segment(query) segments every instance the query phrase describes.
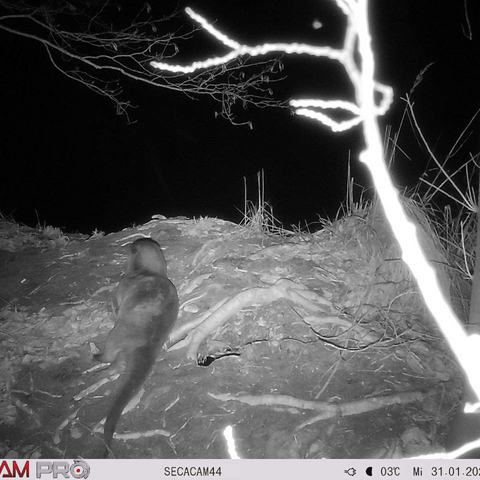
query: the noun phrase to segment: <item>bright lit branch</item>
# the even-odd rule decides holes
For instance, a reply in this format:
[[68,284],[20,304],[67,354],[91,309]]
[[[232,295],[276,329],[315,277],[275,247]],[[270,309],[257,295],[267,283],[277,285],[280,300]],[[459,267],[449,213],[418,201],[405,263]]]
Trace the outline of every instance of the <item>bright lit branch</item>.
[[[360,74],[354,61],[355,31],[353,23],[349,22],[345,39],[344,48],[340,50],[327,46],[314,46],[305,44],[293,43],[289,44],[283,43],[266,44],[255,46],[241,45],[216,29],[202,17],[189,8],[185,8],[186,13],[209,33],[232,51],[221,57],[213,57],[203,61],[198,61],[186,66],[169,64],[169,63],[154,61],[149,64],[153,67],[160,70],[186,74],[224,64],[236,58],[247,55],[254,57],[271,53],[304,54],[317,57],[325,57],[340,62],[344,67],[350,79],[358,81]],[[339,100],[307,100],[291,100],[290,104],[295,107],[297,114],[316,119],[334,131],[344,131],[362,122],[362,118],[358,106],[350,102]],[[375,91],[379,92],[382,97],[380,104],[375,109],[375,115],[383,115],[390,107],[393,97],[393,92],[390,87],[374,82]],[[350,119],[340,122],[335,120],[322,111],[331,110],[343,110],[354,115]],[[318,107],[321,111],[313,110]]]
[[[476,352],[480,350],[480,336],[475,335],[467,337],[450,306],[443,297],[434,271],[424,256],[418,241],[414,224],[409,221],[400,204],[398,194],[391,181],[383,159],[383,150],[376,117],[386,112],[392,101],[393,93],[391,88],[377,83],[374,79],[375,67],[368,22],[367,0],[335,0],[338,6],[346,16],[348,22],[343,49],[339,50],[328,47],[320,47],[301,44],[267,44],[251,47],[232,40],[212,27],[208,22],[190,9],[186,12],[210,33],[232,50],[224,57],[214,57],[186,66],[152,62],[153,67],[174,72],[188,73],[222,63],[245,54],[253,56],[274,52],[284,52],[288,54],[306,54],[318,57],[326,57],[342,64],[355,90],[356,104],[341,100],[291,100],[291,105],[297,109],[295,113],[316,119],[334,131],[341,131],[362,123],[366,148],[360,155],[360,160],[370,169],[376,189],[394,233],[402,249],[403,258],[416,278],[427,305],[434,316],[465,370],[475,391],[480,394],[480,378],[477,373],[478,358],[475,360]],[[330,109],[340,109],[352,115],[349,120],[339,123],[324,112]],[[382,98],[379,104],[375,104],[375,93],[380,93]],[[359,55],[361,68],[357,66],[354,55]]]

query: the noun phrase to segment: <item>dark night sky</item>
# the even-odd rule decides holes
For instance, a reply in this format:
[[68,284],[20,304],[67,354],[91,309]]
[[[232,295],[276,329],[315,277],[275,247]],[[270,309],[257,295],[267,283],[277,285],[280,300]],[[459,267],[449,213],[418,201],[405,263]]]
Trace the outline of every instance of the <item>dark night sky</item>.
[[[275,216],[286,225],[318,221],[317,214],[334,216],[344,197],[349,153],[356,182],[369,186],[369,175],[356,159],[362,145],[359,129],[334,135],[317,123],[279,109],[238,111],[240,120],[251,120],[255,128],[237,127],[213,115],[220,106],[204,96],[194,101],[181,94],[124,80],[125,95],[139,107],[129,113],[136,124],[128,125],[124,117],[117,117],[112,103],[63,76],[50,64],[43,46],[0,31],[1,87],[0,91],[2,136],[0,147],[1,162],[0,211],[34,227],[38,216],[41,223],[57,226],[67,231],[90,233],[95,228],[109,232],[148,221],[153,214],[197,216],[206,214],[239,222],[244,200],[243,176],[247,178],[250,199],[256,199],[256,172],[265,169],[267,199],[273,204]],[[441,155],[449,149],[467,122],[480,107],[480,16],[472,10],[476,0],[468,0],[473,42],[461,34],[465,19],[462,0],[372,0],[370,4],[378,80],[395,87],[395,107],[381,120],[381,129],[390,124],[397,130],[404,108],[402,100],[422,68],[435,61],[414,96],[418,117],[429,140]],[[289,41],[339,45],[344,24],[332,1],[323,0],[270,0],[212,1],[181,1],[181,6],[190,6],[211,20],[217,19],[217,27],[240,42],[254,44],[266,41]],[[303,57],[283,57],[287,81],[273,85],[276,97],[334,96],[338,88],[349,91],[343,75],[340,79],[330,62]],[[398,154],[394,172],[397,185],[414,187],[428,160],[405,123],[400,143],[412,160]],[[201,31],[188,47],[188,60],[196,49],[200,60],[219,48]],[[474,153],[480,149],[479,121],[467,148]],[[316,31],[311,24],[316,17],[325,25]],[[181,51],[174,63],[181,63],[184,58]]]

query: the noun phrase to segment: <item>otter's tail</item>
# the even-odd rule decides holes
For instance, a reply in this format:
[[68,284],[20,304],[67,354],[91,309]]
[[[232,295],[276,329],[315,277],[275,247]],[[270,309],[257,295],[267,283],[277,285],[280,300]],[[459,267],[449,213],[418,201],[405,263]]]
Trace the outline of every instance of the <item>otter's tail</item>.
[[146,345],[137,348],[131,352],[126,360],[126,370],[120,379],[120,384],[114,398],[105,422],[104,431],[104,439],[106,447],[103,457],[106,458],[111,450],[111,444],[117,423],[125,407],[138,391],[146,379],[156,359],[154,348],[150,345]]

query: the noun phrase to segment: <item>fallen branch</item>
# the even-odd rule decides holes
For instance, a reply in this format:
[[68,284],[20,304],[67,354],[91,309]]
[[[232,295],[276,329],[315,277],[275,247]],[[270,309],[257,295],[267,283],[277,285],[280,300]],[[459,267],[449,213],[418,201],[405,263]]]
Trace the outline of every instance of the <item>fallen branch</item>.
[[[427,391],[400,392],[389,396],[373,397],[361,400],[344,403],[338,405],[338,416],[346,416],[355,415],[384,408],[384,407],[396,404],[406,404],[416,401],[420,401],[436,393],[436,389],[431,389]],[[316,416],[307,420],[296,427],[296,430],[299,430],[318,421],[333,417],[334,415],[330,414],[330,412],[324,412]]]
[[209,393],[210,396],[218,400],[225,401],[237,401],[248,404],[252,406],[267,405],[278,405],[300,409],[320,411],[332,413],[332,417],[338,412],[338,408],[337,404],[326,402],[311,401],[300,399],[287,395],[263,395],[257,396],[247,395],[237,396],[229,394],[217,394]]
[[346,332],[354,332],[354,337],[359,343],[362,342],[362,345],[368,345],[379,341],[378,335],[370,332],[359,323],[355,324],[348,320],[332,316],[321,317],[314,315],[311,315],[303,317],[303,321],[312,328],[319,337],[320,338],[324,338],[317,331],[318,327],[329,325],[335,325],[343,331],[342,335]]
[[[199,325],[207,318],[219,309],[228,299],[224,298],[218,302],[207,311],[202,314],[194,320],[182,325],[179,327],[173,330],[169,337],[169,342],[173,344],[172,346],[167,349],[170,351],[176,350],[189,344],[190,340],[190,334],[189,332],[193,330]],[[186,334],[187,336],[182,340],[181,340]]]
[[168,437],[171,435],[168,431],[161,429],[157,429],[155,430],[150,430],[142,432],[118,433],[114,433],[114,438],[116,439],[125,441],[135,439],[144,438],[148,438],[156,436],[164,436]]
[[281,298],[285,298],[309,310],[314,311],[322,310],[320,305],[331,305],[329,301],[308,290],[305,286],[296,283],[287,279],[280,279],[273,286],[267,287],[257,287],[241,291],[219,308],[194,330],[189,335],[191,338],[187,354],[187,358],[193,360],[197,360],[198,349],[202,341],[212,332],[222,325],[237,312],[248,306],[269,304]]
[[229,394],[217,394],[209,393],[210,396],[218,400],[225,401],[237,401],[254,406],[263,405],[278,405],[306,410],[320,411],[320,414],[300,424],[296,429],[297,430],[321,420],[336,417],[341,417],[355,415],[383,408],[390,405],[399,404],[404,404],[422,400],[435,393],[436,389],[431,389],[427,391],[421,391],[401,392],[387,396],[373,397],[355,401],[343,403],[337,403],[310,401],[301,399],[286,395],[265,395],[255,396],[247,395],[237,396]]

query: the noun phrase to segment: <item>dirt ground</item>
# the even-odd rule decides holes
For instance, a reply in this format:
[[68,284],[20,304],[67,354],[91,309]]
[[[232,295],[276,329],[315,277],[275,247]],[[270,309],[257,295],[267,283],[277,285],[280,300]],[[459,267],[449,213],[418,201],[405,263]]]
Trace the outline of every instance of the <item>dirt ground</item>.
[[223,429],[232,425],[237,452],[243,458],[399,458],[441,450],[454,405],[461,393],[458,371],[441,335],[425,311],[414,281],[390,267],[401,260],[383,257],[366,244],[361,222],[348,217],[314,234],[270,235],[217,219],[165,219],[160,216],[145,225],[104,236],[58,235],[53,231],[25,227],[5,222],[0,230],[0,455],[4,458],[98,458],[104,450],[100,422],[106,415],[116,383],[112,381],[94,391],[87,390],[102,377],[102,372],[92,370],[96,345],[100,349],[113,324],[110,300],[124,269],[128,243],[143,235],[155,238],[164,250],[170,278],[176,286],[180,297],[180,314],[166,350],[161,353],[132,410],[123,412],[112,447],[117,458],[229,458]]

